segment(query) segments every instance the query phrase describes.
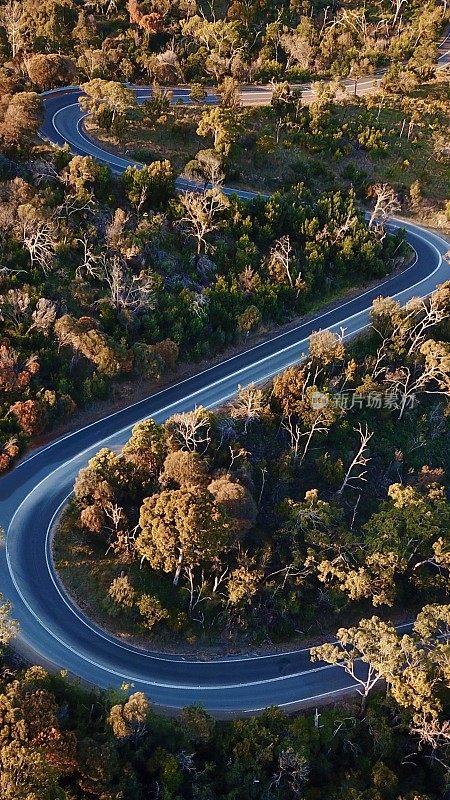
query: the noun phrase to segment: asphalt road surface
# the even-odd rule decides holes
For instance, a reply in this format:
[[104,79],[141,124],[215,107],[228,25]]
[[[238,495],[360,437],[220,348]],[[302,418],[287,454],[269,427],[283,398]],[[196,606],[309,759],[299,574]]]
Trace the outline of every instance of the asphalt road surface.
[[[375,288],[320,314],[315,318],[135,404],[65,436],[31,454],[0,480],[0,524],[7,530],[6,545],[0,549],[0,590],[13,604],[13,614],[21,626],[16,647],[36,663],[52,668],[63,668],[87,682],[103,687],[118,686],[124,681],[145,692],[156,705],[177,709],[194,702],[217,714],[253,712],[273,704],[292,709],[337,696],[354,685],[341,669],[323,664],[311,664],[307,650],[205,661],[145,652],[105,634],[81,614],[59,586],[52,565],[49,533],[56,515],[70,495],[77,472],[102,446],[117,447],[125,443],[135,422],[151,416],[160,422],[177,411],[185,411],[199,404],[213,408],[234,395],[239,385],[264,381],[296,362],[306,350],[308,338],[313,330],[346,328],[346,335],[353,335],[368,325],[368,311],[375,296],[395,296],[402,304],[415,295],[426,296],[441,282],[450,278],[450,267],[443,258],[449,244],[438,235],[401,220],[392,220],[392,226],[403,226],[416,255],[414,263],[402,273],[388,278]],[[73,89],[46,96],[46,123],[42,133],[57,144],[68,141],[74,152],[89,153],[122,171],[125,165],[77,133],[80,118]]]

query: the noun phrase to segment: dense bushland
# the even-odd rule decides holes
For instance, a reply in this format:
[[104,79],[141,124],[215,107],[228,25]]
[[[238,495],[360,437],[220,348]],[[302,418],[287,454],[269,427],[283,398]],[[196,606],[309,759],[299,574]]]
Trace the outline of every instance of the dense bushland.
[[87,157],[71,157],[63,150],[50,159],[36,159],[20,167],[9,161],[13,174],[1,184],[0,210],[2,217],[0,244],[3,266],[0,274],[1,340],[0,384],[2,456],[3,470],[26,440],[57,424],[74,410],[108,394],[112,379],[124,376],[157,380],[165,371],[173,369],[177,359],[196,360],[216,354],[229,345],[237,343],[262,324],[283,322],[350,286],[386,273],[405,258],[401,234],[387,237],[381,227],[367,228],[352,191],[331,191],[315,197],[304,185],[249,204],[224,196],[217,187],[202,194],[174,195],[173,173],[168,162],[158,162],[142,171],[131,169],[120,179],[113,179],[108,170]]
[[[103,448],[79,474],[68,519],[59,535],[56,554],[75,594],[80,578],[83,592],[116,628],[141,637],[146,632],[185,634],[189,641],[208,640],[232,642],[276,641],[301,634],[311,636],[379,607],[384,616],[409,613],[425,603],[444,601],[448,587],[449,506],[445,487],[448,481],[449,283],[441,285],[428,301],[412,300],[402,309],[394,300],[379,298],[372,307],[373,331],[346,349],[341,337],[325,330],[312,335],[307,360],[277,377],[269,388],[243,387],[233,403],[215,412],[199,408],[171,417],[162,426],[150,420],[138,424],[120,454]],[[83,567],[77,570],[77,559],[83,551]],[[91,591],[84,587],[90,570]]]

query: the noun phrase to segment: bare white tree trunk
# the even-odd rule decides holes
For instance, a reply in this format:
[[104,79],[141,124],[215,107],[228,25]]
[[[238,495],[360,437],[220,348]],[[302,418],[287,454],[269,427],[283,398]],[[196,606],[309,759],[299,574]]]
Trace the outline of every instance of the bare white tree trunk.
[[183,565],[183,559],[184,555],[182,550],[180,549],[177,565],[173,581],[173,586],[177,586],[179,582],[179,579]]
[[346,487],[350,486],[354,488],[353,481],[367,481],[365,476],[367,471],[365,468],[370,459],[366,455],[368,444],[374,433],[369,431],[366,423],[364,430],[360,423],[354,430],[360,435],[360,445],[357,452],[352,461],[348,469],[341,486],[337,493],[338,495],[342,495]]

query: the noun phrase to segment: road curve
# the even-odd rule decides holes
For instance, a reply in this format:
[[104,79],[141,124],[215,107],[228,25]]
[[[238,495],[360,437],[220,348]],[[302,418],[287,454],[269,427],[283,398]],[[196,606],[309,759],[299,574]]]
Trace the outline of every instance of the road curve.
[[[103,687],[118,686],[124,681],[145,692],[155,704],[168,708],[178,708],[198,702],[214,714],[251,713],[273,704],[292,709],[333,696],[352,687],[352,681],[338,668],[323,664],[310,664],[308,650],[296,650],[279,654],[200,661],[178,656],[144,652],[106,634],[84,617],[60,588],[52,567],[49,532],[56,515],[71,493],[76,473],[101,446],[116,447],[125,443],[135,422],[150,416],[161,422],[175,412],[187,410],[197,404],[214,407],[234,395],[239,384],[264,381],[297,361],[306,349],[309,333],[320,328],[339,329],[342,325],[349,336],[367,326],[369,306],[377,295],[393,296],[403,303],[414,296],[427,294],[450,276],[450,268],[443,258],[449,244],[437,235],[406,222],[394,219],[391,225],[404,227],[416,255],[414,263],[402,273],[388,278],[376,287],[292,329],[137,403],[67,435],[33,452],[0,480],[0,524],[7,530],[6,543],[0,550],[0,589],[13,605],[13,613],[21,625],[17,645],[35,662],[54,668],[62,668],[90,683]],[[65,91],[48,95],[46,102],[46,121],[53,119],[59,108],[69,108]],[[63,115],[75,144],[66,139],[76,153],[73,122],[78,117]],[[116,157],[98,148],[93,155],[108,163]],[[49,130],[44,126],[43,134],[49,136]]]
[[427,294],[450,275],[448,264],[441,258],[449,246],[441,237],[410,224],[397,222],[406,227],[408,239],[417,254],[415,262],[401,274],[389,278],[379,286],[313,319],[135,404],[63,437],[33,453],[0,480],[0,523],[7,529],[6,546],[0,551],[0,587],[6,598],[12,601],[14,613],[20,624],[19,642],[36,662],[65,669],[87,681],[103,687],[120,685],[125,680],[146,693],[160,706],[176,708],[196,702],[213,712],[238,713],[254,711],[271,704],[294,707],[335,694],[352,684],[339,668],[310,664],[307,650],[300,650],[269,656],[208,661],[195,661],[180,657],[146,653],[104,634],[80,613],[60,589],[52,569],[49,536],[51,522],[71,492],[76,473],[101,446],[117,447],[125,442],[134,423],[151,415],[160,422],[176,411],[187,410],[197,404],[216,406],[234,394],[239,384],[264,380],[294,363],[306,349],[309,333],[318,328],[338,329],[342,324],[349,335],[367,326],[370,303],[379,294],[395,296],[403,303],[413,296]]
[[[135,161],[107,151],[83,130],[83,120],[87,115],[80,110],[78,102],[81,92],[77,85],[44,93],[44,119],[40,136],[59,147],[68,144],[73,153],[79,155],[90,155],[100,162],[108,165],[114,173],[121,174],[129,165],[136,165]],[[241,88],[241,103],[245,106],[270,104],[273,89],[269,86],[261,86],[252,85]],[[450,31],[441,39],[436,69],[442,70],[450,68]],[[361,96],[374,91],[386,70],[379,70],[375,75],[360,79],[357,88],[357,94]],[[173,103],[189,103],[189,86],[171,87]],[[151,87],[133,87],[139,104],[150,97],[152,92]],[[314,97],[314,90],[311,83],[292,87],[302,90],[303,98],[307,101]],[[259,193],[227,188],[226,193],[234,193],[245,199],[249,199]],[[180,189],[195,188],[195,183],[179,178],[176,185]],[[217,104],[218,98],[213,90],[208,90],[207,104]],[[344,80],[343,84],[348,92],[353,91],[353,80]]]

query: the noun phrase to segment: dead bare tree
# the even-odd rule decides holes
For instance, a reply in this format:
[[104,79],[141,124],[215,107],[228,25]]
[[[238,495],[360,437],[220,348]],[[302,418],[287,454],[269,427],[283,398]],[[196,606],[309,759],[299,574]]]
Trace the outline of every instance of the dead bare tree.
[[325,225],[321,231],[317,234],[317,238],[321,240],[329,240],[329,243],[334,245],[342,240],[355,224],[356,220],[353,210],[350,208],[347,212],[345,219],[341,221],[340,225],[337,225],[335,229],[331,230],[329,226]]
[[109,528],[113,534],[116,534],[121,527],[123,522],[125,518],[124,510],[116,503],[108,502],[102,507],[106,517],[110,520],[110,524]]
[[23,45],[22,26],[21,24],[24,11],[22,2],[15,0],[9,0],[2,8],[0,12],[0,21],[5,30],[11,48],[12,58],[15,59],[18,52]]
[[23,246],[27,251],[29,255],[31,268],[39,267],[46,276],[49,273],[52,267],[57,245],[57,241],[54,235],[54,231],[52,219],[43,219],[34,208],[29,203],[18,207],[18,221],[17,230]]
[[217,433],[220,437],[219,444],[220,447],[226,442],[234,439],[236,435],[236,425],[234,420],[230,416],[226,415],[222,415],[218,417],[216,424],[216,429]]
[[300,443],[303,435],[298,421],[295,421],[292,415],[289,415],[282,419],[281,427],[288,433],[290,440],[290,447],[293,455],[294,463],[298,459],[300,447]]
[[99,259],[99,255],[95,253],[93,245],[86,234],[81,238],[76,240],[77,243],[81,245],[83,252],[81,262],[76,269],[76,276],[78,279],[82,277],[84,272],[88,276],[99,279],[101,274],[98,265]]
[[217,229],[220,223],[220,215],[228,208],[229,204],[228,198],[216,187],[202,193],[198,192],[185,192],[179,198],[184,210],[184,215],[179,222],[186,228],[187,235],[195,239],[197,244],[197,253],[199,256],[203,249],[206,251],[208,247],[206,236],[213,231]]
[[[194,611],[199,605],[209,599],[211,594],[218,594],[219,587],[225,582],[228,574],[228,567],[214,575],[212,584],[209,588],[203,569],[200,580],[197,584],[195,580],[194,570],[189,566],[185,566],[184,571],[189,587],[189,611],[191,618]],[[196,619],[200,624],[204,625],[204,615]]]
[[75,214],[94,210],[96,204],[94,195],[91,193],[81,199],[75,191],[65,191],[63,202],[56,208],[57,219],[64,219],[68,224],[71,217]]
[[117,556],[123,561],[131,563],[136,559],[136,540],[139,530],[140,530],[138,525],[131,529],[126,528],[118,530],[115,540],[110,545],[107,552],[112,549]]
[[[196,584],[194,577],[194,570],[190,567],[185,567],[184,572],[188,582],[189,588],[189,614],[192,619],[192,613],[200,603],[205,602],[208,598],[206,593],[207,587],[207,582],[203,570],[199,585]],[[202,614],[201,617],[195,620],[203,624],[204,617]]]
[[239,386],[239,391],[237,396],[231,407],[230,416],[234,419],[244,420],[244,432],[246,433],[249,424],[254,421],[260,418],[263,410],[264,402],[264,395],[263,390],[251,384],[246,387]]
[[210,422],[208,412],[201,406],[196,406],[192,411],[175,414],[169,419],[166,424],[170,432],[181,446],[181,448],[190,452],[206,452],[211,440],[210,431]]
[[367,423],[364,428],[359,424],[354,430],[360,436],[360,444],[358,450],[349,466],[341,486],[336,494],[342,495],[346,487],[357,488],[353,485],[357,481],[367,481],[365,476],[367,471],[365,468],[370,459],[366,455],[369,442],[373,435],[373,431],[369,433]]
[[195,760],[194,762],[195,753],[187,753],[183,751],[178,752],[176,756],[180,769],[185,772],[189,773],[193,773],[197,774],[197,770],[195,766]]
[[[307,430],[302,431],[300,422],[291,415],[284,417],[281,426],[289,434],[292,453],[295,461],[299,460],[299,466],[303,463],[315,434],[328,432],[331,423],[327,423],[325,416],[318,412],[314,419],[309,420]],[[302,440],[305,440],[304,445],[300,456],[300,447]]]
[[97,267],[99,279],[108,287],[109,301],[118,309],[137,311],[141,309],[149,309],[154,307],[155,301],[154,282],[153,277],[149,272],[141,271],[138,275],[134,275],[120,256],[116,254],[101,254],[98,260]]
[[[430,394],[441,394],[450,397],[450,378],[447,363],[449,356],[444,353],[442,358],[426,363],[422,372],[418,374],[415,370],[407,366],[399,368],[393,372],[386,372],[385,381],[389,386],[391,392],[398,397],[399,420],[403,417],[405,409],[413,405],[415,395],[419,392]],[[429,388],[434,381],[436,388]]]
[[55,182],[60,182],[61,180],[60,176],[54,165],[49,161],[45,159],[35,159],[30,164],[30,168],[36,185],[40,185]]
[[76,274],[79,278],[83,273],[106,285],[108,292],[108,299],[115,308],[135,312],[141,309],[150,309],[154,307],[155,301],[154,280],[152,275],[148,272],[142,271],[137,275],[133,274],[123,258],[115,252],[95,253],[93,246],[86,236],[77,241],[82,245],[83,251],[82,261],[77,268]]
[[450,721],[446,720],[442,721],[424,712],[415,714],[410,728],[411,732],[419,737],[420,745],[427,744],[431,749],[431,760],[440,764],[449,774],[450,770],[448,760],[445,756],[445,751],[450,747]]
[[369,221],[369,228],[372,228],[375,224],[383,228],[384,224],[388,218],[396,213],[400,210],[400,204],[395,190],[387,184],[376,184],[371,187],[370,193],[375,199],[375,203]]
[[401,12],[402,7],[406,2],[407,4],[407,0],[392,0],[392,3],[394,12],[394,16],[392,20],[392,29],[394,29],[396,25]]
[[[426,334],[429,329],[437,325],[450,317],[450,282],[447,282],[439,287],[427,298],[416,298],[408,303],[406,307],[407,313],[406,317],[402,318],[399,328],[407,328],[410,321],[412,324],[408,331],[407,336],[409,346],[407,352],[408,356],[418,351],[426,339]],[[393,330],[392,339],[396,336],[398,329]]]
[[248,454],[248,451],[243,448],[235,449],[231,446],[229,446],[230,455],[231,457],[229,466],[226,474],[230,475],[234,465],[237,460],[241,458],[245,458]]
[[291,289],[294,285],[290,269],[293,249],[291,243],[289,235],[286,235],[279,238],[272,247],[269,256],[269,268],[280,268],[282,272],[286,275],[288,281]]
[[375,359],[371,374],[373,379],[376,380],[386,373],[386,368],[384,364],[387,357],[387,351],[388,339],[384,338],[379,348],[377,348]]
[[275,588],[272,594],[272,600],[280,591],[284,591],[287,582],[291,579],[300,577],[304,578],[311,574],[311,570],[308,566],[301,569],[296,566],[291,562],[282,568],[274,571],[264,577],[264,583],[268,583],[272,579],[278,576],[282,577],[282,581]]
[[301,798],[303,792],[303,788],[308,778],[309,770],[309,766],[305,757],[296,752],[293,748],[289,747],[279,753],[278,760],[278,769],[271,780],[270,789],[276,789],[278,792],[283,789],[283,784],[287,785],[293,797]]

